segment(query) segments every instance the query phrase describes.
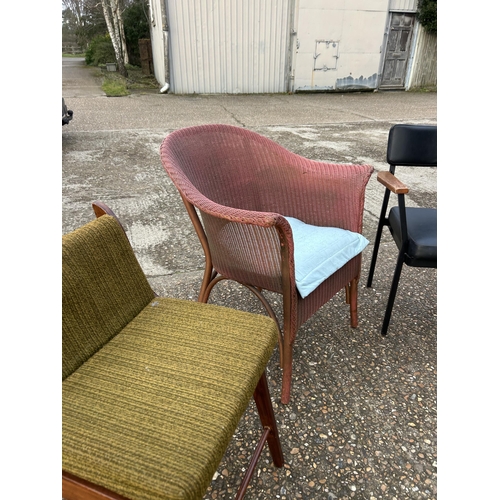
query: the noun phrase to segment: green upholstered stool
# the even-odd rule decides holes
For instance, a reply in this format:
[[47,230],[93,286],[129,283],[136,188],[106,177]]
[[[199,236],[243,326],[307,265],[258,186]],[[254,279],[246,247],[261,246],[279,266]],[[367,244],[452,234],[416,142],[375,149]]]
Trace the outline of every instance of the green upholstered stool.
[[[63,379],[62,390],[63,428],[63,497],[68,500],[84,498],[173,499],[197,499],[202,498],[253,395],[263,424],[264,432],[256,451],[257,458],[267,440],[275,466],[283,466],[283,458],[265,375],[266,366],[277,342],[277,328],[273,319],[218,306],[155,296],[119,223],[111,215],[104,215],[63,237]],[[256,458],[243,480],[237,498],[242,498],[256,464]]]

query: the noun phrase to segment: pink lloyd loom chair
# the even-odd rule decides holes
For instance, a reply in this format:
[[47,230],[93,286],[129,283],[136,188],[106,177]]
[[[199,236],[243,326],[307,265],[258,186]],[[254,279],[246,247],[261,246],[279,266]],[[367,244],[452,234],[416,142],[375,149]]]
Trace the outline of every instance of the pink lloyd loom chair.
[[368,242],[361,234],[366,186],[374,168],[367,165],[334,164],[306,159],[287,150],[271,140],[251,131],[238,127],[214,124],[180,129],[168,135],[161,145],[161,162],[180,194],[205,252],[205,270],[198,301],[207,302],[213,286],[223,279],[231,279],[245,286],[261,301],[269,315],[280,325],[275,313],[261,291],[268,290],[283,295],[283,324],[279,339],[280,364],[283,370],[281,400],[285,404],[290,401],[293,344],[299,327],[342,288],[346,289],[346,301],[350,306],[351,327],[357,327],[357,289],[361,266],[361,252]]

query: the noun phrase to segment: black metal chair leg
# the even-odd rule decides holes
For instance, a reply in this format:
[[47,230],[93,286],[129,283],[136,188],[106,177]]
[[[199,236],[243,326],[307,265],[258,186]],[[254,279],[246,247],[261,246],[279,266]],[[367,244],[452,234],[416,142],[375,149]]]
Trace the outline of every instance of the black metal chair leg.
[[376,235],[374,246],[369,273],[367,281],[367,288],[371,287],[375,268],[382,234],[383,227],[388,225],[386,214],[388,203],[390,195],[390,192],[387,188],[386,190],[383,201],[379,220]]
[[380,243],[383,224],[379,224],[379,228],[378,228],[374,245],[372,256],[369,273],[366,286],[371,288],[375,268],[376,264],[379,247]]
[[381,332],[384,337],[387,333],[389,324],[391,317],[393,307],[400,277],[404,261],[404,251],[401,251],[398,256],[398,257],[391,287],[387,306]]

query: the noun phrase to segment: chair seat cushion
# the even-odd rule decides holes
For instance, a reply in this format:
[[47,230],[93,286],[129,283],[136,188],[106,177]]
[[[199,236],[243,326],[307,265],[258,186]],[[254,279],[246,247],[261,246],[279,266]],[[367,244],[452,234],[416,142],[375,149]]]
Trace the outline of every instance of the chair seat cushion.
[[[407,251],[407,255],[410,260],[406,264],[420,267],[436,267],[437,263],[437,210],[430,208],[419,208],[411,207],[406,209],[407,227],[409,241]],[[401,230],[400,211],[398,207],[393,207],[389,213],[389,222],[394,239],[399,249],[401,249],[402,243]]]
[[270,318],[222,307],[177,299],[155,298],[119,333],[63,382],[63,470],[116,492],[130,499],[201,499],[205,493],[273,351],[277,340],[277,326]]
[[294,247],[295,275],[296,285],[302,299],[312,292],[318,286],[355,256],[362,252],[369,242],[363,235],[339,228],[331,227],[322,227],[307,224],[295,218],[285,217],[292,228]]

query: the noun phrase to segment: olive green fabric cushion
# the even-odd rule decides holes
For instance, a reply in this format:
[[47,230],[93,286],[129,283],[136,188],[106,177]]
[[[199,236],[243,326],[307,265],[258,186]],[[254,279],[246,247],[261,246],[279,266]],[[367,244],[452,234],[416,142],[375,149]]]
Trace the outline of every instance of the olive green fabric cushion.
[[175,299],[155,298],[120,332],[63,382],[63,469],[78,476],[117,492],[131,500],[201,499],[206,491],[272,353],[277,341],[277,326],[270,318],[212,305]]
[[62,369],[63,380],[98,350],[134,318],[155,296],[138,262],[127,238],[119,223],[111,216],[105,215],[64,236],[62,240]]

